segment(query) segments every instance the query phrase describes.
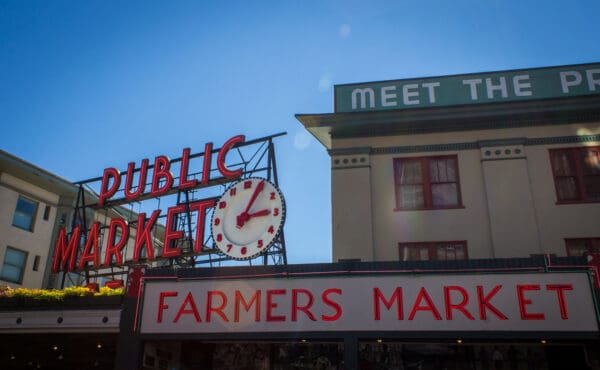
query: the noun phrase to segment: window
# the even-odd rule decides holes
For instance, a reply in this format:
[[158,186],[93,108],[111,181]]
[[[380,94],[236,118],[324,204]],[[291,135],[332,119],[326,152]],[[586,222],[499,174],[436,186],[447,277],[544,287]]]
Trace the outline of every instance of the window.
[[567,255],[570,256],[582,256],[588,253],[600,253],[600,238],[575,238],[571,239],[565,239]]
[[553,172],[556,191],[558,202],[591,202],[600,201],[600,147],[584,147],[578,148],[554,149],[550,150],[551,163]]
[[33,265],[32,267],[33,271],[37,271],[39,270],[40,258],[42,258],[38,255],[35,255]]
[[457,161],[457,155],[451,156],[406,158],[394,158],[394,168],[396,191],[396,209],[433,209],[461,207],[462,202],[460,192],[460,186]]
[[43,217],[43,220],[48,221],[50,216],[51,207],[48,205],[45,206]]
[[21,284],[22,282],[24,269],[26,262],[27,257],[27,253],[23,251],[11,247],[7,247],[5,252],[3,265],[1,273],[1,278],[4,280],[13,282]]
[[466,241],[454,241],[450,242],[428,242],[406,243],[400,243],[399,247],[400,261],[415,261],[438,260],[459,260],[468,259]]
[[33,225],[37,208],[37,203],[33,201],[26,198],[20,196],[18,199],[13,219],[13,225],[20,228],[25,230],[32,231],[33,229]]

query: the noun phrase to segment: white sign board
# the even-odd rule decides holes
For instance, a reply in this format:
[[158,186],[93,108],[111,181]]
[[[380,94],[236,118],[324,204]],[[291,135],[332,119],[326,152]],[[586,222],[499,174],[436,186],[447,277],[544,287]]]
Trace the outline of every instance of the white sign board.
[[412,275],[385,275],[288,278],[215,279],[207,280],[149,280],[145,282],[140,329],[141,333],[225,333],[248,332],[365,331],[545,331],[593,332],[599,330],[589,281],[587,273],[524,273],[518,274]]

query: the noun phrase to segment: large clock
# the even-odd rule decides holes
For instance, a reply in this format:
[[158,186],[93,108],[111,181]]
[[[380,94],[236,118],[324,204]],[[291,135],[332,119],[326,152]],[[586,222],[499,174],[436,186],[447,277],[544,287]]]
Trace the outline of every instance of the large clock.
[[216,203],[211,222],[211,229],[214,242],[221,252],[235,259],[250,259],[267,250],[275,240],[283,226],[285,218],[285,202],[279,189],[266,179],[253,177],[239,181],[226,190]]

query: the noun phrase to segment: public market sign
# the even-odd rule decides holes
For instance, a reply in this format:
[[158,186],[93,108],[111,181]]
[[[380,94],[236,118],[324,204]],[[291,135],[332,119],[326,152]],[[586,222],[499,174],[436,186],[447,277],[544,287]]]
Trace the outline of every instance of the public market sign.
[[[145,212],[139,213],[135,227],[130,225],[125,218],[115,217],[110,220],[106,245],[102,244],[102,231],[103,225],[99,222],[93,222],[89,230],[83,230],[79,223],[69,233],[65,227],[60,228],[55,244],[52,272],[65,271],[79,271],[91,268],[96,269],[127,264],[124,248],[135,231],[133,257],[131,262],[138,263],[144,252],[148,261],[180,257],[183,251],[176,245],[176,241],[185,237],[184,231],[176,229],[177,217],[190,212],[195,218],[196,230],[193,254],[202,253],[206,211],[215,206],[216,198],[209,198],[186,203],[178,204],[168,208],[166,216],[166,223],[160,256],[154,256],[154,241],[152,234],[161,213],[160,209],[154,210],[148,218]],[[174,175],[172,171],[174,161],[163,155],[156,156],[152,164],[147,158],[142,160],[139,169],[133,161],[129,163],[126,171],[121,171],[114,167],[106,168],[102,176],[100,192],[96,208],[110,207],[112,199],[118,194],[124,194],[126,202],[134,202],[147,196],[158,198],[167,195],[174,190],[182,191],[200,186],[209,186],[213,162],[213,143],[205,143],[202,163],[193,163],[202,169],[202,177],[198,179],[191,175],[192,155],[189,148],[183,149],[178,173]],[[231,169],[226,164],[226,156],[232,148],[245,142],[245,136],[239,135],[231,138],[218,150],[215,162],[219,175],[226,181],[233,181],[239,179],[243,172],[242,168]]]
[[599,330],[587,273],[522,273],[518,274],[485,274],[405,276],[399,275],[345,277],[276,278],[145,281],[140,327],[141,333],[228,333],[251,332],[378,331],[552,331],[591,332]]
[[354,112],[450,106],[557,98],[600,94],[600,63],[545,68],[514,70],[497,72],[387,81],[337,85],[334,88],[335,112]]

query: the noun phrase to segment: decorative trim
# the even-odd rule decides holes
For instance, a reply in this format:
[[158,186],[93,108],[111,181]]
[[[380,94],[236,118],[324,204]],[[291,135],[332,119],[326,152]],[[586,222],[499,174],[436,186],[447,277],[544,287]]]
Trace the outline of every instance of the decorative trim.
[[487,147],[506,146],[523,145],[527,139],[528,138],[512,138],[508,139],[500,139],[486,140],[482,140],[478,141],[479,147],[482,148]]
[[600,142],[600,135],[582,135],[580,136],[569,136],[551,137],[533,138],[525,140],[524,145],[529,146],[537,145],[560,144],[579,143],[596,142]]
[[552,137],[530,138],[518,138],[491,140],[484,140],[472,142],[407,146],[384,147],[364,148],[366,147],[331,149],[328,152],[330,156],[341,155],[349,155],[364,154],[366,149],[369,149],[369,154],[374,155],[382,155],[412,153],[450,151],[477,150],[484,147],[515,145],[520,145],[529,146],[559,144],[600,142],[600,135],[583,135],[581,136],[568,136]]
[[328,154],[331,156],[338,155],[348,155],[367,154],[371,154],[372,148],[370,147],[354,147],[350,148],[346,148],[332,149],[328,150]]
[[479,149],[478,142],[468,142],[466,143],[435,144],[431,145],[410,146],[396,147],[391,147],[373,148],[371,152],[372,155],[384,155],[388,154],[411,153],[426,152],[449,151],[475,150]]

